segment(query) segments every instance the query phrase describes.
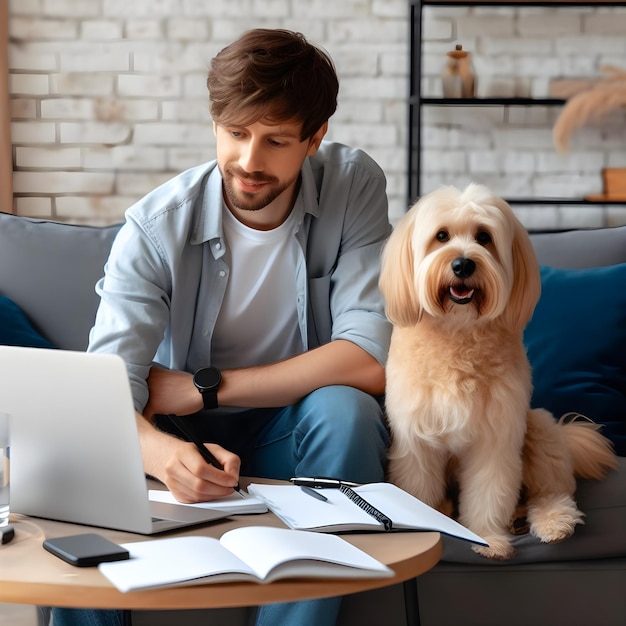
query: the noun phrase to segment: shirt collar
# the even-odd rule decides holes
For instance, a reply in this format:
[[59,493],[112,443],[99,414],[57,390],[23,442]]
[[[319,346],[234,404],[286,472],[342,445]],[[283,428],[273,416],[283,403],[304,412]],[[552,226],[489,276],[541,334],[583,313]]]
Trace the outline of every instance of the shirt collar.
[[311,162],[311,158],[307,157],[304,162],[301,171],[302,180],[299,194],[302,198],[303,202],[303,213],[309,213],[314,217],[319,217],[320,212],[318,186],[317,186]]
[[202,197],[198,199],[199,207],[200,210],[196,211],[193,233],[190,241],[192,245],[198,245],[214,239],[221,240],[223,236],[222,231],[222,220],[221,216],[222,198],[222,177],[216,162],[214,162],[214,166],[209,173],[207,182],[203,189]]

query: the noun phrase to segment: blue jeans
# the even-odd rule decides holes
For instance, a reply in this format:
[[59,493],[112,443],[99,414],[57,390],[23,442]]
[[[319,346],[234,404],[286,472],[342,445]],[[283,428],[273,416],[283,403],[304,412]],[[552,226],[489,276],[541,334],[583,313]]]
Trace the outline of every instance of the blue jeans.
[[[325,475],[357,482],[378,482],[384,479],[386,464],[386,450],[389,443],[389,436],[384,424],[381,406],[375,398],[354,388],[345,386],[331,386],[316,390],[295,405],[275,410],[259,410],[258,414],[264,423],[246,447],[247,452],[242,457],[242,475],[284,480],[297,475],[306,476]],[[341,601],[340,597],[325,599],[267,605],[258,608],[256,626],[316,626],[322,624],[331,626],[336,623]],[[53,608],[53,626],[122,626],[122,612],[119,611]],[[254,417],[255,411],[246,412],[246,421]],[[240,431],[234,434],[241,440],[243,435]]]

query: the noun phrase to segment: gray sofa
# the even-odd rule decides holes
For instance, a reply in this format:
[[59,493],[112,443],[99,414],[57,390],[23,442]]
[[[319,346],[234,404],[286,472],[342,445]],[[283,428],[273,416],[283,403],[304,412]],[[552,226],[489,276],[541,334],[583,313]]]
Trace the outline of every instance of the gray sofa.
[[[457,625],[601,625],[626,624],[626,458],[620,458],[620,469],[601,482],[579,481],[578,503],[587,516],[585,526],[579,526],[574,537],[557,546],[539,545],[528,536],[516,537],[518,555],[509,563],[495,563],[478,557],[463,543],[445,539],[443,561],[416,581],[422,625]],[[543,398],[552,399],[552,389],[570,389],[569,380],[556,378],[554,361],[540,362],[547,352],[553,360],[569,349],[571,358],[584,360],[577,369],[587,366],[591,387],[580,387],[580,403],[591,402],[584,412],[576,405],[570,408],[595,417],[595,402],[608,415],[606,431],[623,447],[626,395],[626,316],[622,325],[620,315],[626,315],[626,276],[621,282],[619,273],[613,274],[611,267],[626,263],[626,227],[619,228],[532,235],[540,264],[563,268],[609,267],[604,274],[587,276],[596,290],[586,291],[591,283],[579,283],[578,274],[546,275],[545,299],[552,298],[551,310],[539,312],[528,349],[537,354],[537,364],[533,363],[536,387],[546,387]],[[22,310],[35,336],[43,335],[56,349],[84,350],[98,302],[93,286],[101,275],[107,254],[118,227],[75,226],[0,213],[0,294]],[[399,625],[405,623],[402,585],[348,597],[342,606],[341,623],[345,625]],[[212,612],[158,613],[134,613],[133,624],[246,624],[251,611],[225,610]],[[0,311],[0,341],[9,342],[12,324],[11,310]],[[607,384],[597,391],[597,372],[606,372]],[[584,363],[588,349],[592,362]]]

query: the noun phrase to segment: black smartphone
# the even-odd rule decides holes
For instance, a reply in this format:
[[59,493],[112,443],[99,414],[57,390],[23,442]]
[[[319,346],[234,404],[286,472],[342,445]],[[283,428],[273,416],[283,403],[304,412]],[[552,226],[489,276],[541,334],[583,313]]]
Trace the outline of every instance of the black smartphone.
[[101,563],[128,559],[130,555],[128,551],[117,544],[96,533],[85,533],[76,535],[47,539],[42,543],[45,549],[63,560],[77,567],[85,567],[94,566]]

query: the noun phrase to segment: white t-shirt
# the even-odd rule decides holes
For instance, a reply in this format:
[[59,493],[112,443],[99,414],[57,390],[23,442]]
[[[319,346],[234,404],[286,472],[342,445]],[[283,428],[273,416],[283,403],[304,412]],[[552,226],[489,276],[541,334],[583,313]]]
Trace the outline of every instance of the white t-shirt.
[[298,245],[294,235],[295,216],[293,211],[285,222],[273,230],[263,231],[250,228],[238,221],[224,204],[222,212],[230,275],[222,306],[213,333],[211,362],[220,369],[260,365],[291,357],[304,351],[298,323],[296,304],[296,269]]

